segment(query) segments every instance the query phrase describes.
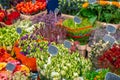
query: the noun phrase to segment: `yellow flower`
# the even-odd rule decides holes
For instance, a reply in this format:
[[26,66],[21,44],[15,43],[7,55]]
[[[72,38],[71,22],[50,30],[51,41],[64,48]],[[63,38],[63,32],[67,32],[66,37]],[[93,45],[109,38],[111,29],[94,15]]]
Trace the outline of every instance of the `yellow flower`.
[[1,62],[0,65],[0,69],[1,71],[4,67],[5,69],[5,67],[7,64],[7,63]]
[[110,4],[109,1],[99,1],[99,4],[102,5],[106,5]]
[[89,3],[87,2],[82,5],[83,8],[87,8],[89,5]]

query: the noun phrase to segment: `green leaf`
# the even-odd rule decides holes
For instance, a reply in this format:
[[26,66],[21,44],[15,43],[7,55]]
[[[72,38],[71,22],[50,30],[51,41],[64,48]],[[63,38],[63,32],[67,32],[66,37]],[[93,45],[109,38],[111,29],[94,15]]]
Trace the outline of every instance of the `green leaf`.
[[89,18],[89,22],[92,24],[94,24],[97,18],[97,16],[93,16]]

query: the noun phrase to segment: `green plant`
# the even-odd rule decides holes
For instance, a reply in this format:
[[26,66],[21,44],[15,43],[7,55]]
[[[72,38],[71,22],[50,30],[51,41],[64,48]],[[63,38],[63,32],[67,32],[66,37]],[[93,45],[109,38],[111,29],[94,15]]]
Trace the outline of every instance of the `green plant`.
[[17,32],[15,27],[13,26],[9,27],[0,28],[0,46],[7,46],[5,47],[11,46],[12,47],[15,41],[19,39],[22,35],[26,34],[26,31],[22,30],[22,34],[19,35]]
[[95,43],[91,46],[92,49],[90,53],[89,51],[89,58],[90,58],[93,65],[93,68],[99,68],[98,61],[99,57],[104,54],[105,51],[110,48],[110,44],[108,43],[103,43],[103,41],[101,40],[97,43],[93,42]]
[[69,32],[76,35],[81,35],[85,34],[91,30],[91,28],[80,30],[78,29],[82,28],[93,25],[88,21],[88,19],[87,18],[83,18],[81,23],[79,24],[75,24],[74,20],[72,19],[67,19],[64,21],[63,22],[63,26],[64,26],[70,29],[76,29],[76,31],[72,30],[74,31],[67,31]]
[[80,58],[79,56],[79,52],[76,52],[78,51],[72,53],[71,55],[69,51],[67,48],[65,48],[63,44],[59,44],[51,43],[53,45],[57,47],[58,49],[58,54],[56,56],[52,56],[50,60],[49,61],[50,55],[47,50],[49,46],[47,45],[50,43],[46,42],[41,42],[40,46],[43,47],[45,47],[40,51],[39,47],[36,52],[32,52],[32,53],[27,56],[29,56],[37,58],[37,62],[38,68],[40,71],[41,79],[45,79],[46,77],[46,80],[59,79],[67,79],[72,80],[77,77],[81,76],[91,69],[91,63],[89,59],[85,59],[85,58],[81,56]]
[[83,1],[79,0],[59,0],[59,9],[60,9],[62,13],[72,15],[77,15],[75,14],[79,12],[78,11],[82,8],[82,5]]
[[109,72],[109,69],[101,69],[97,71],[93,71],[93,70],[86,73],[85,78],[85,80],[104,80],[105,78],[106,73]]
[[103,5],[105,6],[98,4],[92,4],[90,5],[86,8],[82,8],[78,14],[79,15],[83,17],[87,17],[91,22],[95,22],[97,20],[103,22],[109,23],[113,23],[117,24],[120,23],[120,17],[119,12],[120,14],[120,8],[115,7],[117,6],[111,5]]

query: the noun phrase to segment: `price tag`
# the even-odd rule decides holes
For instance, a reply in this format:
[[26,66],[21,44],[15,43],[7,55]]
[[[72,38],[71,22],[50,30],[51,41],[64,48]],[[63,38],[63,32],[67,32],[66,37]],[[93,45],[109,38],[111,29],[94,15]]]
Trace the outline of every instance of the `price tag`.
[[112,25],[107,25],[106,30],[107,32],[111,33],[115,33],[116,32],[116,28]]
[[32,73],[31,78],[32,76],[32,80],[37,80],[38,74],[39,73]]
[[58,52],[58,51],[57,47],[56,47],[52,45],[50,45],[48,49],[48,52],[53,56],[55,56]]
[[35,3],[36,1],[37,0],[32,0],[32,3]]
[[102,69],[97,69],[96,72],[102,71]]
[[72,45],[70,41],[66,40],[64,42],[64,46],[67,48],[71,48],[71,44]]
[[80,18],[76,16],[74,18],[74,22],[78,24],[82,23],[81,22]]
[[18,34],[21,34],[22,33],[22,29],[21,28],[17,28],[16,30]]
[[9,63],[6,65],[6,69],[13,72],[15,69],[16,67],[17,66],[11,63]]
[[89,4],[93,4],[97,2],[96,0],[88,0]]
[[70,0],[67,0],[67,2],[70,2]]
[[105,77],[105,80],[120,80],[120,76],[117,75],[113,73],[109,72],[108,72]]
[[113,45],[115,42],[116,41],[115,38],[114,38],[111,36],[106,34],[103,38],[104,41],[107,42],[108,42]]
[[59,13],[59,9],[57,8],[55,8],[54,13],[58,14]]
[[57,14],[59,13],[59,9],[57,7],[54,11],[55,15],[55,22],[57,22]]

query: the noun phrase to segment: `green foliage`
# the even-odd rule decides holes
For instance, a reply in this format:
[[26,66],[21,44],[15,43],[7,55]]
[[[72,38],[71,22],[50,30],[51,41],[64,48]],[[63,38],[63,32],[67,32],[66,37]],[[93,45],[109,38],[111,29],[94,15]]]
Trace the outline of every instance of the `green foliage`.
[[120,14],[120,8],[118,8],[112,5],[107,5],[103,6],[99,4],[91,4],[91,6],[90,4],[88,8],[82,8],[78,14],[79,15],[85,17],[87,17],[90,21],[93,20],[92,22],[97,20],[103,22],[109,23],[113,23],[117,24],[120,23],[120,17],[119,12]]

